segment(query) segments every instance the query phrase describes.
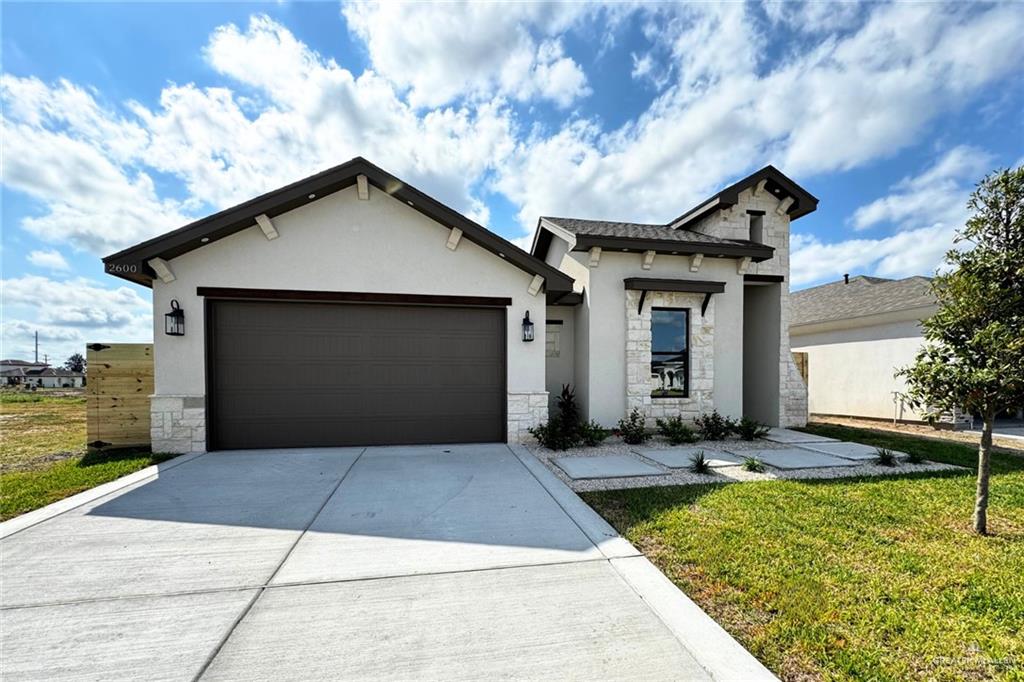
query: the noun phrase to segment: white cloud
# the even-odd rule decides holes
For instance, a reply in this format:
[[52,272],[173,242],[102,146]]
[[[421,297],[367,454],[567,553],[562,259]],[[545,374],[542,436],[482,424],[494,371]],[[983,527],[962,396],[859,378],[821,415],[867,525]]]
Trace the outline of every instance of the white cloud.
[[860,231],[882,224],[893,224],[906,228],[939,223],[961,225],[967,214],[966,203],[973,186],[989,169],[994,159],[988,152],[968,146],[958,146],[949,151],[930,168],[918,176],[905,178],[895,185],[893,193],[858,208],[851,217],[850,222],[855,229]]
[[71,268],[64,257],[59,251],[55,250],[42,251],[38,250],[33,250],[28,254],[27,259],[29,263],[39,268],[54,271],[65,271]]
[[365,43],[375,70],[403,89],[408,88],[408,101],[415,107],[437,107],[464,96],[489,100],[496,96],[510,96],[524,101],[536,97],[549,100],[564,108],[590,92],[582,69],[572,58],[565,55],[558,37],[595,8],[582,3],[413,3],[347,2],[342,11],[350,29]]

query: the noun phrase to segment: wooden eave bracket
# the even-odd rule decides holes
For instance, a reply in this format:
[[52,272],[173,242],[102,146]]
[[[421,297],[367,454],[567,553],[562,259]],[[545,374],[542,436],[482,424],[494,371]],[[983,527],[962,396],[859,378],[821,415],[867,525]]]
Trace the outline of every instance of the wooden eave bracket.
[[690,264],[689,268],[691,272],[698,272],[700,268],[702,261],[705,255],[701,253],[696,253],[691,256],[690,260]]
[[148,264],[156,273],[162,282],[167,283],[173,282],[176,278],[172,271],[168,262],[160,257],[149,259]]
[[362,174],[356,175],[357,195],[359,200],[369,200],[369,186],[367,176]]
[[638,305],[637,314],[640,315],[642,314],[643,306],[646,298],[647,290],[641,290]]
[[788,196],[781,200],[779,205],[776,209],[776,213],[781,216],[781,215],[785,215],[790,206],[794,203],[793,197]]
[[701,307],[701,316],[704,317],[708,306],[712,296],[712,291],[705,294]]
[[265,214],[259,214],[255,219],[257,224],[268,240],[273,240],[279,237],[279,233],[277,231],[270,218]]
[[598,267],[599,262],[601,257],[602,249],[600,246],[593,246],[589,251],[589,267],[594,268]]
[[642,269],[646,270],[650,270],[652,266],[656,253],[654,250],[648,250],[644,252],[642,261],[641,265]]
[[454,251],[456,250],[463,235],[463,231],[456,227],[452,227],[446,245],[449,250]]
[[752,260],[751,257],[744,257],[739,260],[737,267],[737,273],[741,275],[746,274]]
[[535,275],[532,279],[528,288],[528,293],[532,296],[536,296],[540,291],[544,283],[544,278],[540,275]]

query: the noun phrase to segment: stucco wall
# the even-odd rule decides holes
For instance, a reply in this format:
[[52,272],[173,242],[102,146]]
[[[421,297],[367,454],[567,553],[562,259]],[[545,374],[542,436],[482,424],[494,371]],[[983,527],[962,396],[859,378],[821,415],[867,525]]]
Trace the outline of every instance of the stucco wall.
[[[922,343],[920,324],[915,319],[876,325],[792,335],[793,350],[808,353],[809,383],[809,409],[811,413],[859,416],[892,419],[896,408],[891,393],[905,390],[905,380],[892,376],[897,368],[911,364]],[[922,419],[922,414],[907,407],[900,418],[911,420]]]
[[548,324],[545,341],[546,367],[546,389],[549,395],[549,407],[554,407],[556,399],[565,383],[576,387],[574,359],[574,308],[566,306],[549,306],[546,315],[548,321],[559,320],[562,324]]
[[[546,305],[543,293],[533,297],[527,292],[532,276],[463,238],[454,252],[446,248],[449,230],[373,187],[368,201],[360,201],[354,186],[272,219],[280,237],[269,242],[257,225],[174,259],[169,263],[176,278],[172,283],[153,282],[156,396],[205,397],[203,300],[196,295],[196,286],[512,297],[507,323],[509,418],[517,411],[523,396],[545,394],[544,342],[523,343],[521,339],[521,320],[528,309],[539,340],[544,338]],[[178,300],[186,315],[186,336],[174,338],[163,333],[163,316],[172,298]],[[539,412],[528,398],[531,415]],[[517,421],[515,432],[524,430]]]
[[780,341],[780,284],[767,285],[746,286],[743,316],[744,336],[743,350],[744,366],[743,391],[743,409],[744,415],[773,426],[780,425],[780,365],[774,351]]
[[[742,355],[742,276],[737,271],[737,260],[731,259],[705,258],[698,272],[690,272],[690,257],[658,254],[649,270],[641,269],[642,255],[637,253],[603,252],[597,267],[590,269],[590,284],[584,304],[586,311],[578,314],[575,331],[577,353],[585,349],[586,358],[576,357],[577,395],[583,394],[588,416],[607,426],[614,426],[627,412],[627,330],[625,277],[639,277],[725,281],[727,295],[714,295],[715,318],[724,328],[714,334],[714,354],[713,405],[721,412],[734,416],[741,415]],[[586,263],[590,256],[583,252],[572,252],[577,262]],[[586,317],[586,324],[578,323],[581,317]],[[584,371],[587,376],[584,387]]]

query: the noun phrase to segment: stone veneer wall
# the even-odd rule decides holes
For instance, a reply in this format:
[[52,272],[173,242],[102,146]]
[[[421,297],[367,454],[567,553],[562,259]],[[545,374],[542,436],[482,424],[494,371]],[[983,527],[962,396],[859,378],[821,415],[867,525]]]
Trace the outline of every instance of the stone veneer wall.
[[727,210],[720,210],[703,219],[691,228],[698,232],[729,239],[746,240],[749,236],[748,210],[764,210],[763,225],[763,242],[776,250],[772,260],[749,264],[748,273],[782,275],[786,280],[781,284],[780,321],[780,394],[779,425],[784,426],[803,426],[807,423],[808,409],[807,388],[792,358],[789,335],[790,305],[789,287],[790,283],[790,220],[788,215],[779,215],[776,210],[780,201],[766,191],[755,197],[751,188],[740,193],[737,205]]
[[[703,294],[668,292],[647,292],[642,312],[637,311],[641,291],[626,291],[625,304],[626,326],[626,374],[627,410],[639,409],[645,416],[649,427],[654,427],[657,418],[678,415],[690,420],[714,409],[713,391],[714,349],[713,339],[715,302],[713,296],[704,316],[700,311],[704,298]],[[651,394],[652,382],[650,366],[651,360],[651,307],[690,308],[690,396],[686,398],[653,398]]]
[[507,407],[507,439],[509,443],[522,443],[531,441],[533,437],[527,430],[548,420],[548,391],[542,392],[509,392]]
[[152,395],[151,400],[151,448],[153,452],[172,453],[180,454],[206,451],[206,417],[205,396],[166,395]]

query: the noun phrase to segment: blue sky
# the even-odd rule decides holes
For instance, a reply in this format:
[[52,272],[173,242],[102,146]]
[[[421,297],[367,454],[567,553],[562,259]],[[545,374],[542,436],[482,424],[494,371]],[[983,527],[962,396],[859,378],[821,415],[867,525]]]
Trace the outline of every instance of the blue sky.
[[148,290],[103,275],[99,257],[360,154],[523,245],[539,214],[662,222],[730,182],[772,162],[821,199],[818,211],[793,224],[793,286],[799,289],[849,273],[899,277],[933,272],[965,215],[964,203],[974,182],[994,167],[1020,164],[1024,155],[1024,5],[837,3],[462,5],[287,3],[4,4],[3,20],[3,357],[29,357],[34,329],[49,357],[63,358],[91,341],[145,341],[152,335]]

